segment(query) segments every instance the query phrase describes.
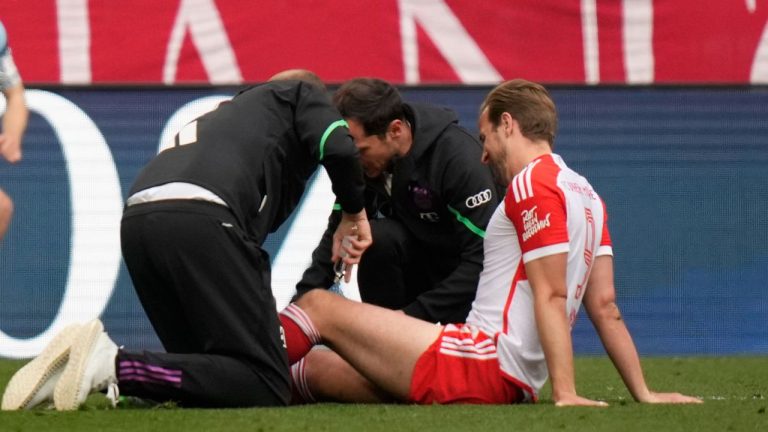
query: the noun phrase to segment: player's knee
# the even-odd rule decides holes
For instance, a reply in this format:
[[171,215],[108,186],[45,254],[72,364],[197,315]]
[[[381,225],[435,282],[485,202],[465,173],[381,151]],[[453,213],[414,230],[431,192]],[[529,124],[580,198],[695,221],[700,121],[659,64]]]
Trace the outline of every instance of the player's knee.
[[329,310],[334,299],[342,299],[338,295],[323,289],[314,289],[307,292],[298,299],[295,303],[311,317],[319,312],[317,311],[324,311]]
[[326,294],[330,294],[327,290],[319,289],[312,289],[306,293],[298,299],[297,304],[303,309],[315,307],[320,303],[325,301]]

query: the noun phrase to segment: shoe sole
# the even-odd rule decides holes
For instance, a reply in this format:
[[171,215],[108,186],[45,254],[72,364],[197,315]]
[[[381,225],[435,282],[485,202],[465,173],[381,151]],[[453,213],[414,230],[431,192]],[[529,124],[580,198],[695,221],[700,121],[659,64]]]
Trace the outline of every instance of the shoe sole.
[[71,324],[57,334],[40,354],[13,375],[5,390],[2,401],[2,410],[16,410],[32,408],[29,404],[45,382],[49,379],[59,370],[64,367],[67,362],[71,346],[77,333],[78,324]]
[[68,363],[54,391],[54,403],[56,410],[63,411],[69,411],[77,409],[82,402],[80,396],[80,388],[90,355],[98,338],[103,331],[103,324],[98,320],[94,320],[84,325],[77,334],[77,339],[73,344],[71,349]]

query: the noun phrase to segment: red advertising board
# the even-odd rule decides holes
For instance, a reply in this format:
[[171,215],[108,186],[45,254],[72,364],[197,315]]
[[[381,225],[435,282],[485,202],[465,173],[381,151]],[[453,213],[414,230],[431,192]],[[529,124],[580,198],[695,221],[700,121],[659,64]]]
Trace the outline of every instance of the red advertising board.
[[299,0],[289,1],[193,0],[3,0],[0,4],[0,20],[5,24],[17,66],[28,83],[90,84],[95,83],[198,83],[231,84],[260,81],[285,68],[301,67],[314,70],[324,79],[335,83],[356,76],[376,76],[398,83],[491,83],[517,76],[548,83],[627,84],[670,83],[768,83],[768,0],[548,0]]

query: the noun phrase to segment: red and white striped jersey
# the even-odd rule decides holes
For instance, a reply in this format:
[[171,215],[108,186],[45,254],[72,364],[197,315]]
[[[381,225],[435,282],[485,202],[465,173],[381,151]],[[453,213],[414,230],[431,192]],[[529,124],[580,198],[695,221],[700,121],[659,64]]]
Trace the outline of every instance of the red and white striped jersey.
[[542,156],[532,161],[512,180],[504,199],[489,222],[484,243],[484,266],[467,324],[478,326],[486,332],[497,337],[497,350],[502,371],[526,390],[530,398],[535,398],[549,376],[534,316],[533,294],[525,272],[524,263],[549,255],[567,253],[567,305],[563,313],[570,318],[572,326],[579,309],[594,258],[599,255],[612,255],[612,249],[606,222],[607,217],[603,203],[586,179],[567,167],[560,156],[553,154]]

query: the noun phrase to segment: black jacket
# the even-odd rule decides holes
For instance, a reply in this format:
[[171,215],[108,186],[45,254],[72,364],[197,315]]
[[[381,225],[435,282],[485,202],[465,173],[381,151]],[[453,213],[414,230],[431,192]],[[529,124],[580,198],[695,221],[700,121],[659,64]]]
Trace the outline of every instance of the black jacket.
[[[453,112],[434,106],[419,104],[405,104],[406,116],[412,126],[414,142],[408,154],[393,162],[391,196],[386,195],[382,180],[366,178],[365,203],[369,218],[389,217],[401,222],[429,254],[457,263],[455,270],[431,289],[419,295],[417,300],[403,309],[408,315],[435,322],[454,322],[457,316],[466,317],[474,298],[483,260],[483,243],[484,231],[499,202],[499,195],[489,168],[481,163],[482,147],[478,141],[457,124],[459,120]],[[331,257],[332,235],[340,218],[339,211],[334,211],[330,218],[328,228],[312,256],[312,263],[296,286],[300,294],[314,287],[329,287],[333,281]]]
[[355,213],[363,208],[364,182],[357,149],[349,136],[345,123],[323,90],[301,81],[275,81],[243,90],[232,99],[189,124],[181,146],[176,136],[176,146],[161,152],[140,173],[129,194],[170,182],[185,182],[198,185],[214,193],[224,200],[252,239],[260,245],[268,233],[276,230],[298,204],[308,179],[320,164],[324,165],[332,181],[334,192],[344,211]]

